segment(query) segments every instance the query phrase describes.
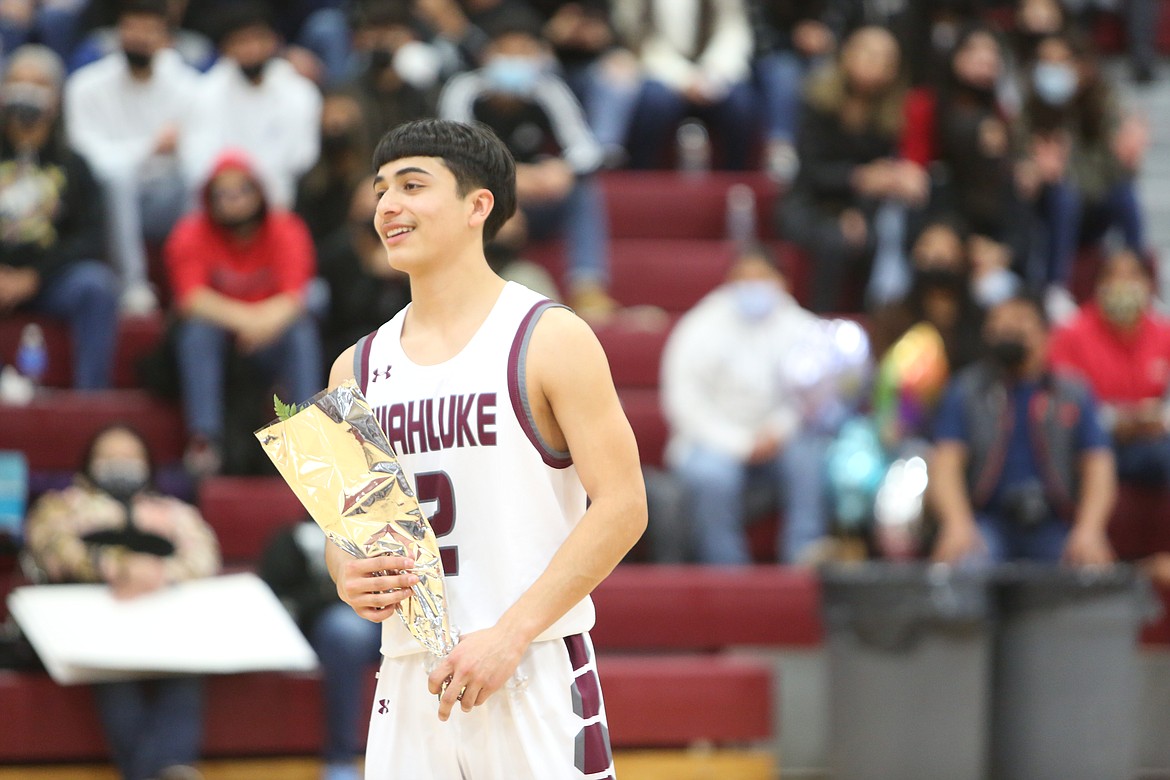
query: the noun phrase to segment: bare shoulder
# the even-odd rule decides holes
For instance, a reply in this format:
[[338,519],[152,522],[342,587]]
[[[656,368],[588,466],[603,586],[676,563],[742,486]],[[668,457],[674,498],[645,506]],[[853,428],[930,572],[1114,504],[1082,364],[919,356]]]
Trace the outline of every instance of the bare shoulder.
[[570,310],[558,307],[548,309],[542,314],[533,331],[528,350],[528,366],[544,381],[565,377],[596,376],[600,370],[604,378],[608,378],[609,370],[605,354],[592,328],[583,320]]
[[330,389],[334,388],[346,380],[355,378],[353,368],[356,345],[352,345],[340,354],[333,364],[330,372],[328,384]]

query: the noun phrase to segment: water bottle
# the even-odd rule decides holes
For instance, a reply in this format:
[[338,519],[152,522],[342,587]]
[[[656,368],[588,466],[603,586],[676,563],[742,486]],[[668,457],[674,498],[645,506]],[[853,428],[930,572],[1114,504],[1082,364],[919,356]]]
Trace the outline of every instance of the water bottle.
[[741,247],[748,245],[756,240],[756,198],[753,190],[748,184],[738,183],[728,188],[726,198],[726,237]]
[[26,457],[20,451],[0,451],[0,538],[5,537],[19,542],[26,508],[28,485],[28,467]]
[[676,134],[677,150],[677,161],[679,170],[689,174],[701,174],[706,172],[710,169],[711,155],[709,136],[706,127],[699,121],[691,119],[683,122],[679,127]]
[[48,365],[48,353],[42,328],[37,323],[28,323],[22,330],[15,360],[17,370],[35,386],[39,386],[46,373]]

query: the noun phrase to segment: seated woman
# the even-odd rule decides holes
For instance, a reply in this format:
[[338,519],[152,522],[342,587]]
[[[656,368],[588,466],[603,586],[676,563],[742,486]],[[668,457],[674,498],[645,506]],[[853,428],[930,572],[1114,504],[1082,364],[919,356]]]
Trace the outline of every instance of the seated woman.
[[[215,535],[193,506],[155,491],[152,484],[153,463],[142,435],[128,425],[116,424],[100,430],[91,441],[73,486],[45,494],[32,508],[27,523],[27,554],[32,568],[42,581],[54,583],[107,583],[117,598],[133,599],[181,581],[214,575],[220,568],[220,553]],[[196,777],[188,766],[198,759],[202,735],[203,683],[198,677],[171,677],[162,679],[111,682],[95,685],[94,691],[105,734],[120,772],[126,780]]]

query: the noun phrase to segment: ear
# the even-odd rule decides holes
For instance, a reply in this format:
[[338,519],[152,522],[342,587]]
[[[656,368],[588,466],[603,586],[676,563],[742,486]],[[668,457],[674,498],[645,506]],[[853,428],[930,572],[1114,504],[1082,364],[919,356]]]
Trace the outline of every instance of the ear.
[[468,201],[470,205],[469,222],[469,227],[482,227],[494,208],[494,195],[487,188],[481,188],[469,194]]

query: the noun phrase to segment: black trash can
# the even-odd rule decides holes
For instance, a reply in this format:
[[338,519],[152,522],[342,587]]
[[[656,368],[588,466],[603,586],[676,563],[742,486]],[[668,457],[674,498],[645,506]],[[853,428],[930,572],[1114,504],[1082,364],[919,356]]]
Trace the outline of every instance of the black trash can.
[[987,771],[992,635],[991,601],[987,573],[939,566],[868,563],[822,568],[822,606],[827,632],[831,764],[836,780],[985,780]]
[[997,780],[1129,780],[1135,773],[1139,674],[1138,641],[1140,625],[1158,609],[1147,583],[1133,567],[1119,566],[1102,569],[1081,569],[1021,563],[1002,566],[996,573],[998,619],[991,733],[992,777]]

